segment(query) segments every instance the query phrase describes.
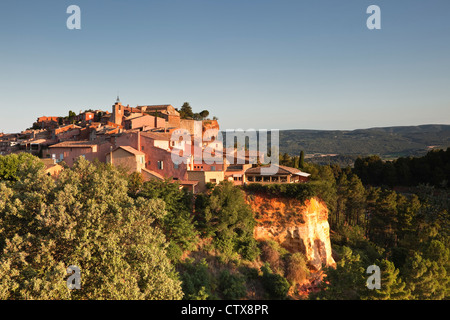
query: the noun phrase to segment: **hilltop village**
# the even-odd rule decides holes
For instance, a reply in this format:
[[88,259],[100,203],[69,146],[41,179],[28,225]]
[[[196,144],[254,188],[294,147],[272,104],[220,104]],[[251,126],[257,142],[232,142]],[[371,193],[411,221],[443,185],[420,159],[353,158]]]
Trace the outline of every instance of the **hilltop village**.
[[[144,180],[154,179],[178,181],[181,187],[187,188],[194,193],[203,192],[210,183],[215,184],[225,180],[233,181],[236,186],[253,182],[264,183],[299,183],[308,181],[309,174],[292,167],[279,166],[276,175],[262,175],[260,166],[250,159],[256,155],[250,151],[246,151],[243,158],[236,148],[225,150],[221,139],[216,138],[220,134],[218,121],[209,119],[197,120],[181,117],[179,111],[170,104],[160,105],[146,105],[133,107],[123,105],[118,97],[112,108],[111,112],[99,110],[88,110],[77,114],[70,112],[69,117],[49,116],[40,116],[30,129],[14,134],[0,134],[0,155],[23,152],[39,156],[45,164],[48,175],[56,176],[63,169],[62,162],[71,167],[79,156],[91,161],[95,160],[123,167],[128,171],[141,173]],[[209,165],[202,159],[193,158],[200,152],[210,147],[223,153],[223,161]],[[173,151],[189,151],[190,157],[185,163],[175,164],[171,157]],[[185,129],[191,137],[190,141],[171,141],[172,134],[179,129]],[[201,127],[201,141],[195,139],[195,128]],[[257,152],[258,164],[264,163],[264,155]],[[234,156],[234,161],[225,158],[225,154]],[[203,136],[205,132],[209,132],[208,137]]]

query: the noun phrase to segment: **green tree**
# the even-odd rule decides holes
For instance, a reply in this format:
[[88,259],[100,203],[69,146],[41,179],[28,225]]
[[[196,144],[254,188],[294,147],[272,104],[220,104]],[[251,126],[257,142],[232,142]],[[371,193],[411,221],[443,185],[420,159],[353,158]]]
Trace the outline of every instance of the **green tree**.
[[290,156],[288,155],[290,154],[285,153],[284,154],[280,154],[279,161],[280,165],[291,166],[292,166],[292,160]]
[[194,116],[194,112],[193,114],[192,108],[188,102],[184,102],[184,103],[180,109],[179,114],[180,112],[180,118],[185,119],[192,119]]
[[[166,254],[167,243],[164,235],[154,222],[166,214],[163,200],[132,199],[127,194],[127,179],[110,165],[92,164],[80,157],[73,168],[62,171],[58,180],[54,181],[43,172],[32,165],[26,167],[21,172],[15,184],[10,187],[0,182],[1,201],[0,210],[1,237],[4,243],[3,253],[0,257],[0,294],[2,299],[180,299],[183,295],[177,275]],[[66,268],[70,265],[77,265],[81,270],[81,290],[68,290],[66,286]]]
[[246,293],[245,280],[243,276],[239,274],[232,274],[229,270],[225,269],[220,273],[219,278],[219,288],[222,292],[224,298],[228,300],[237,300],[245,297]]
[[21,153],[17,154],[11,154],[4,156],[0,156],[0,180],[17,181],[19,175],[21,175],[20,171],[24,170],[29,169],[33,166],[37,168],[38,170],[44,168],[44,164],[36,157],[28,153]]
[[303,169],[305,165],[304,160],[305,155],[303,150],[302,149],[299,156],[299,160],[298,167],[299,169]]
[[254,260],[259,253],[257,246],[256,241],[253,237],[253,230],[255,223],[252,210],[245,201],[243,191],[233,185],[233,183],[228,181],[223,181],[214,188],[204,209],[204,214],[206,222],[207,234],[214,234],[214,241],[221,251],[234,252],[241,254],[245,259]]
[[209,116],[209,112],[208,110],[204,110],[199,113],[199,114],[202,119],[202,120],[207,118]]
[[306,280],[309,275],[309,270],[307,266],[307,262],[305,257],[302,253],[298,252],[291,255],[288,260],[286,268],[286,279],[292,284],[301,284]]
[[75,123],[75,117],[77,116],[76,113],[70,110],[68,115],[68,119],[69,123]]
[[265,289],[268,293],[270,298],[275,299],[285,299],[290,287],[289,283],[284,277],[277,273],[273,273],[269,265],[266,263],[261,269],[263,273],[262,278],[262,283]]
[[340,254],[341,258],[337,263],[336,268],[330,267],[325,268],[326,277],[321,283],[319,292],[310,294],[309,299],[333,300],[355,300],[360,299],[360,292],[365,289],[365,269],[362,265],[360,255],[354,254],[350,248],[343,246]]
[[214,297],[212,293],[213,280],[209,272],[209,268],[208,263],[204,258],[200,262],[196,263],[189,261],[183,263],[181,267],[182,269],[181,275],[183,292],[185,294],[183,299],[188,300],[202,300],[213,299]]
[[346,194],[347,201],[346,202],[346,218],[347,222],[351,225],[359,225],[366,228],[366,221],[365,217],[366,207],[365,203],[366,199],[366,191],[360,179],[355,175],[351,175],[351,176],[348,182],[348,188]]
[[450,249],[441,242],[437,240],[433,240],[423,248],[423,252],[417,251],[412,254],[407,260],[404,266],[405,281],[412,293],[414,299],[430,299],[434,300],[439,299],[448,299],[449,295],[450,267]]
[[385,248],[391,247],[397,244],[397,236],[395,232],[397,225],[397,221],[398,217],[397,212],[397,194],[395,191],[387,190],[383,190],[379,192],[373,192],[371,196],[375,196],[369,205],[370,216],[368,226],[368,233],[370,240]]
[[[198,242],[198,234],[192,214],[192,194],[190,194],[184,189],[180,190],[179,183],[168,180],[164,181],[150,180],[143,183],[139,191],[135,196],[150,199],[160,199],[164,201],[167,213],[159,223],[161,228],[170,242],[169,250],[173,253],[180,253],[184,250],[192,250]],[[171,257],[177,259],[180,254],[175,254]]]
[[390,261],[384,259],[380,261],[376,261],[375,265],[380,266],[381,276],[381,289],[370,289],[366,288],[361,294],[361,299],[380,300],[407,300],[411,298],[410,290],[406,288],[406,283],[402,281],[399,275],[399,270],[395,268],[394,264]]

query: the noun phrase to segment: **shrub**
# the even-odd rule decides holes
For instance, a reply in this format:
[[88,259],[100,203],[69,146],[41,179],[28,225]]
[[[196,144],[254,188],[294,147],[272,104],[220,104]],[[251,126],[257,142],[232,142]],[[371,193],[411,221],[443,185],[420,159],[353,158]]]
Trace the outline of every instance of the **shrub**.
[[219,280],[219,287],[225,299],[235,300],[243,298],[246,294],[245,280],[242,275],[234,274],[230,273],[229,270],[224,270],[220,273]]
[[264,193],[271,195],[279,196],[283,196],[289,198],[295,198],[304,201],[315,196],[319,196],[320,186],[316,183],[304,183],[282,184],[269,184],[265,185],[258,183],[251,183],[243,187],[245,191]]
[[211,297],[211,280],[210,275],[208,271],[208,263],[204,258],[202,261],[196,264],[191,263],[187,262],[182,266],[186,269],[181,274],[182,285],[182,289],[184,293],[183,299],[188,300],[205,300]]
[[283,263],[281,259],[280,254],[276,247],[276,244],[273,242],[266,241],[261,243],[261,258],[264,262],[268,263],[271,268],[275,270],[280,270],[282,266]]
[[285,299],[290,286],[289,282],[282,276],[278,274],[272,272],[269,265],[267,263],[261,268],[263,273],[262,279],[262,283],[265,289],[269,295],[271,299]]
[[286,270],[286,277],[288,281],[292,284],[299,284],[303,282],[307,277],[309,273],[304,255],[298,252],[291,255],[288,260]]

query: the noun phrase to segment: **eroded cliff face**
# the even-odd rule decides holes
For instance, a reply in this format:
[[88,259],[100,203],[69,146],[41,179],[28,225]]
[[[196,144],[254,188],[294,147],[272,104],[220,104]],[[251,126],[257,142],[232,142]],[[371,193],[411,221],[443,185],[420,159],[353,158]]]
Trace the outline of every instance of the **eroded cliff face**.
[[335,266],[335,262],[332,256],[328,219],[328,210],[325,204],[317,198],[311,198],[303,203],[295,199],[280,198],[263,194],[256,194],[252,193],[246,195],[247,202],[251,205],[257,221],[257,224],[254,230],[254,237],[258,240],[273,240],[292,253],[297,252],[302,252],[313,270],[320,270],[322,265],[331,266]]

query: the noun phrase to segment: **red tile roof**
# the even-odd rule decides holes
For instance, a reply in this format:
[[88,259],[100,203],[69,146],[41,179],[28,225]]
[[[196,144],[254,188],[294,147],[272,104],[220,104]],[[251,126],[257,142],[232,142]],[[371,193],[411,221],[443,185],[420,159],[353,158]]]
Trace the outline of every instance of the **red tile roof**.
[[141,132],[141,136],[147,137],[154,140],[170,141],[172,136],[172,134],[170,133],[156,132],[152,132],[146,131],[148,132]]
[[145,156],[145,153],[141,152],[130,146],[120,146],[113,150],[113,152],[119,149],[122,149],[134,155],[139,156]]
[[194,186],[198,184],[199,182],[199,181],[183,180],[178,180],[181,185],[194,185]]
[[[310,175],[306,173],[305,173],[298,169],[291,167],[279,165],[273,165],[279,168],[278,169],[276,175],[284,175],[288,174],[305,175]],[[250,168],[244,173],[249,174],[261,174],[261,167],[256,167],[252,168]]]
[[154,171],[149,170],[145,168],[143,168],[142,171],[155,177],[161,180],[165,180],[165,178],[160,174]]
[[66,141],[60,143],[49,146],[49,148],[82,148],[93,147],[99,144],[97,143],[99,142],[89,141]]

